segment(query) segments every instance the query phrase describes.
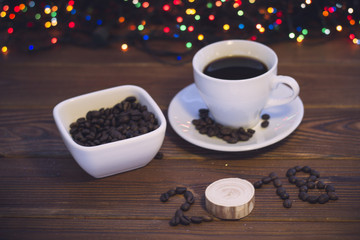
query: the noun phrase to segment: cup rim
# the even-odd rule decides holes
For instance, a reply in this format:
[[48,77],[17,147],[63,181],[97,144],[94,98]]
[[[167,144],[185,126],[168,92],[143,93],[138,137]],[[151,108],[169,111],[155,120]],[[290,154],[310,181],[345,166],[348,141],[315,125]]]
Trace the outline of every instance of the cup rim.
[[[250,40],[232,39],[227,39],[229,40],[223,40],[215,42],[205,46],[197,51],[194,56],[192,60],[192,64],[194,71],[201,76],[213,81],[229,82],[229,83],[253,81],[254,80],[262,77],[269,74],[275,70],[278,64],[278,59],[277,55],[274,50],[267,46],[267,45],[254,41]],[[241,79],[223,79],[212,77],[203,73],[203,70],[200,70],[197,66],[195,62],[196,58],[198,58],[202,51],[215,46],[216,45],[227,43],[235,42],[233,43],[248,43],[256,45],[265,49],[271,53],[274,57],[274,64],[264,73],[260,75],[251,78]],[[217,59],[212,59],[209,63],[213,61]],[[260,59],[256,58],[257,60],[261,61]]]

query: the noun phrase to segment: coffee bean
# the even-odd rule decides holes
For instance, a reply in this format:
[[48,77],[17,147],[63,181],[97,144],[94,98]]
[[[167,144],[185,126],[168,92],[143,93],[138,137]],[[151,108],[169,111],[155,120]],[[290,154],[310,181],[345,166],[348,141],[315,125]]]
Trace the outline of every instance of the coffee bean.
[[307,192],[300,192],[298,196],[300,200],[301,199],[302,201],[306,201],[307,200],[309,196]]
[[220,133],[224,135],[230,135],[232,130],[231,128],[227,127],[223,127],[222,129],[221,127]]
[[137,100],[136,99],[134,96],[130,96],[128,97],[123,101],[131,102],[129,103],[133,103]]
[[313,175],[310,175],[308,179],[306,180],[309,182],[315,182],[317,179],[317,177]]
[[187,202],[186,202],[182,204],[180,208],[182,211],[188,211],[189,210],[191,205]]
[[269,122],[270,121],[266,120],[262,122],[261,125],[262,128],[267,128],[269,126]]
[[284,187],[278,187],[276,190],[277,195],[281,196],[283,194],[287,191],[286,190]]
[[176,216],[174,216],[169,222],[170,225],[173,226],[177,226],[180,222],[180,217]]
[[176,195],[176,191],[173,189],[169,190],[167,193],[170,197]]
[[185,187],[176,187],[175,191],[176,191],[177,194],[182,194],[186,192],[187,190],[187,188]]
[[183,211],[180,209],[179,209],[175,212],[175,216],[180,217],[184,215]]
[[261,119],[265,120],[269,120],[270,119],[270,115],[268,114],[263,114],[261,117]]
[[265,184],[267,184],[271,182],[272,181],[271,177],[264,177],[263,179],[262,177],[262,182]]
[[284,192],[279,195],[281,199],[283,199],[284,200],[289,198],[290,197],[288,193],[286,192]]
[[303,172],[306,173],[310,173],[311,172],[311,168],[308,166],[304,166],[302,169]]
[[263,184],[264,183],[260,180],[258,181],[253,184],[255,188],[261,188]]
[[316,176],[318,179],[320,177],[320,173],[317,171],[313,169],[311,169],[310,173],[312,176]]
[[192,192],[188,191],[187,190],[184,194],[184,197],[189,204],[193,204],[195,200],[193,195]]
[[327,193],[328,192],[334,192],[335,190],[335,188],[331,185],[326,185],[325,189]]
[[269,177],[273,180],[277,179],[278,177],[278,176],[275,172],[271,172],[269,175]]
[[157,159],[163,159],[164,154],[162,152],[158,152],[155,156],[154,158]]
[[247,129],[247,132],[253,135],[255,132],[255,130],[251,129]]
[[308,196],[307,201],[310,203],[314,204],[318,202],[318,198],[320,198],[318,196],[314,196],[310,195],[312,196]]
[[209,111],[209,109],[199,109],[199,116],[202,118],[208,117]]
[[202,223],[203,219],[202,217],[196,216],[192,216],[190,219],[192,223],[198,224]]
[[299,192],[308,192],[308,186],[306,185],[304,185],[299,188]]
[[300,179],[298,179],[295,184],[296,184],[297,187],[300,187],[305,185],[306,183],[304,180]]
[[184,216],[184,215],[180,217],[180,224],[185,225],[189,225],[191,222],[190,218],[186,216]]
[[272,181],[274,182],[273,183],[274,187],[276,187],[277,188],[282,186],[282,181],[280,179],[276,179]]
[[297,182],[298,178],[295,176],[290,176],[288,179],[289,182],[293,184],[295,184]]
[[290,199],[286,199],[285,201],[284,199],[283,206],[286,208],[291,208],[292,206],[292,201]]
[[338,196],[337,196],[336,192],[329,192],[327,193],[328,195],[330,200],[338,200]]
[[286,175],[287,177],[294,176],[295,176],[296,172],[296,169],[295,168],[291,168],[287,170]]
[[328,194],[321,194],[318,199],[318,202],[321,204],[323,204],[329,201],[329,197]]
[[160,201],[165,202],[169,200],[169,194],[167,193],[163,193],[162,195],[161,193],[160,200]]
[[297,171],[295,172],[299,172],[303,169],[302,168],[301,166],[296,166],[293,168]]
[[317,184],[317,188],[320,189],[324,189],[326,185],[325,184],[324,182],[320,181],[318,181]]
[[316,186],[315,182],[309,182],[305,185],[310,189],[314,189]]

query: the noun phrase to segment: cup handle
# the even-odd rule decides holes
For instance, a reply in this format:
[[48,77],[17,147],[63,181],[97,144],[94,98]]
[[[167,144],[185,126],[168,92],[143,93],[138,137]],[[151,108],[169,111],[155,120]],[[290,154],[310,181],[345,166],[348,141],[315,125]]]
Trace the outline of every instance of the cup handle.
[[265,106],[265,108],[286,104],[294,100],[299,94],[300,89],[298,84],[296,80],[291,77],[287,76],[278,75],[273,79],[272,86],[272,90],[276,89],[279,85],[280,84],[284,84],[291,88],[292,92],[292,95],[284,98],[269,98]]

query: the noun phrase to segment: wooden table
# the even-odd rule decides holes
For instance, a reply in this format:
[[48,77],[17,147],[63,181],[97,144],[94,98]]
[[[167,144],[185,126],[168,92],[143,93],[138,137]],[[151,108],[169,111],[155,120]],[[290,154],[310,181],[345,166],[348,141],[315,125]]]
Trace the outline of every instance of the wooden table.
[[[292,76],[298,81],[301,88],[300,97],[304,104],[305,114],[302,123],[291,135],[276,144],[260,149],[247,152],[221,152],[204,149],[189,143],[178,136],[169,124],[161,151],[164,155],[162,159],[155,159],[143,168],[101,179],[94,179],[79,167],[66,148],[55,125],[52,115],[52,109],[58,102],[77,95],[124,84],[133,84],[145,88],[159,105],[166,115],[171,99],[181,90],[193,82],[191,63],[171,65],[157,61],[150,55],[131,47],[127,53],[120,52],[119,47],[94,50],[65,46],[35,54],[10,53],[0,59],[0,239],[262,239],[359,239],[360,231],[360,48],[343,39],[311,44],[279,43],[270,45],[279,55],[279,74]],[[256,190],[256,206],[250,215],[238,221],[225,221],[215,218],[213,222],[171,227],[169,221],[175,211],[183,202],[183,197],[173,197],[167,204],[159,201],[160,194],[178,186],[185,186],[195,194],[195,202],[187,215],[207,215],[204,206],[204,191],[209,184],[221,178],[238,177],[254,182],[272,172],[277,172],[293,200],[293,207],[287,210],[271,185]],[[321,173],[321,180],[334,186],[340,199],[326,204],[311,204],[297,199],[298,189],[286,181],[286,170],[297,165],[302,166],[308,165]]]

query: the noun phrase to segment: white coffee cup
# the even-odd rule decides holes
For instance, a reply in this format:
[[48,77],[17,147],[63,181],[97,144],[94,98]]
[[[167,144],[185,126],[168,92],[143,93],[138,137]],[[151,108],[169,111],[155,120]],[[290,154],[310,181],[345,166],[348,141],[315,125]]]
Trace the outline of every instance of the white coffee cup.
[[[275,52],[268,47],[260,43],[246,40],[224,40],[208,45],[199,50],[195,55],[192,62],[193,68],[194,80],[201,97],[209,108],[211,114],[218,123],[231,127],[241,127],[250,128],[255,126],[260,120],[260,115],[263,109],[274,106],[286,104],[294,100],[299,95],[299,85],[292,77],[277,75],[278,58]],[[264,63],[267,67],[268,71],[258,76],[250,78],[238,80],[228,80],[211,77],[203,73],[204,69],[207,65],[215,60],[227,57],[235,57],[242,56],[254,58]],[[279,84],[284,84],[290,87],[292,91],[292,95],[287,97],[277,98],[271,95],[272,91],[277,88]]]

